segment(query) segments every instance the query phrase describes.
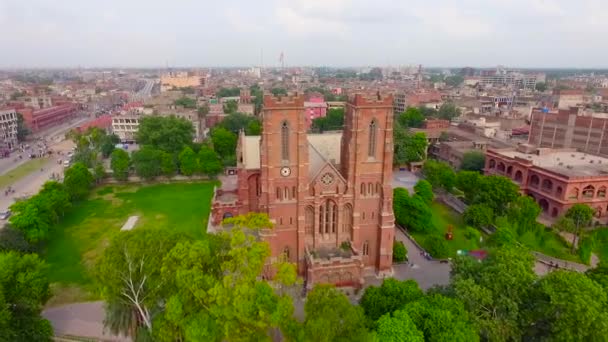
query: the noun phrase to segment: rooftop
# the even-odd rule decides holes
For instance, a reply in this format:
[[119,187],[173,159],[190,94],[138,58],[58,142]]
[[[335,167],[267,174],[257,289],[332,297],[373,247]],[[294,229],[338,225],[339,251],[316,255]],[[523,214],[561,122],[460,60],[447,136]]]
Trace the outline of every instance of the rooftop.
[[502,155],[512,158],[516,157],[531,161],[533,165],[550,171],[572,177],[608,176],[608,158],[601,157],[581,152],[558,150],[549,150],[539,155],[531,153],[525,153],[513,150],[501,151],[495,151]]

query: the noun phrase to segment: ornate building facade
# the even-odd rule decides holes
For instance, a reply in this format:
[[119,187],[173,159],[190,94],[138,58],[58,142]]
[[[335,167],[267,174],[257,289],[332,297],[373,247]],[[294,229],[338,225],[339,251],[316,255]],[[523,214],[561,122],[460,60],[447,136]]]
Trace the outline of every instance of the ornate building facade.
[[308,288],[317,283],[331,283],[341,286],[361,287],[364,276],[390,274],[392,270],[392,247],[394,236],[394,219],[392,207],[393,115],[393,96],[355,94],[349,98],[345,113],[344,131],[321,134],[308,134],[304,97],[299,95],[279,97],[265,96],[262,117],[263,132],[261,136],[240,135],[237,150],[237,185],[232,194],[220,189],[213,200],[212,223],[219,224],[224,217],[251,212],[266,212],[275,224],[274,229],[262,231],[262,238],[269,243],[272,253],[271,263],[281,256],[298,265],[299,273],[305,277]]

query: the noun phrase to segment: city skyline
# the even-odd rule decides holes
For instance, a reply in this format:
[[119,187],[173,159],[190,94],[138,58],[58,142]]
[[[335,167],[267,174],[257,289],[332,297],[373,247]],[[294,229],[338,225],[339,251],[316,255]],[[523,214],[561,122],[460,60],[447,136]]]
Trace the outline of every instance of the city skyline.
[[4,0],[0,5],[0,28],[9,34],[1,35],[0,42],[6,52],[0,60],[0,68],[55,67],[163,67],[168,65],[175,67],[258,66],[280,66],[279,56],[284,53],[286,66],[302,65],[343,67],[376,65],[389,66],[422,64],[443,67],[473,66],[484,67],[503,65],[521,68],[600,68],[608,66],[603,58],[608,52],[608,48],[598,44],[608,33],[608,4],[595,0],[580,1],[575,3],[560,0],[504,1],[465,0],[457,4],[444,0],[432,2],[410,1],[406,3],[381,0],[372,3],[358,0],[303,0],[247,2],[243,1],[205,2],[186,0],[179,3],[140,1],[97,1],[83,2],[68,0],[57,3],[45,0],[28,1]]

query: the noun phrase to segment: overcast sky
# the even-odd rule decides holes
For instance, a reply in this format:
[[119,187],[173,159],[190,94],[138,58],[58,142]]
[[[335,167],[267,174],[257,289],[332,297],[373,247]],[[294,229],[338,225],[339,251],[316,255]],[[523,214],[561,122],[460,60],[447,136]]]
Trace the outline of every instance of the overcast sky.
[[502,65],[520,67],[608,67],[608,0],[288,0],[0,0],[0,67],[75,67],[80,66],[133,67],[180,66],[249,66],[261,64],[262,51],[265,66],[279,65],[279,54],[284,51],[286,65],[343,66],[422,64],[426,66],[489,66]]

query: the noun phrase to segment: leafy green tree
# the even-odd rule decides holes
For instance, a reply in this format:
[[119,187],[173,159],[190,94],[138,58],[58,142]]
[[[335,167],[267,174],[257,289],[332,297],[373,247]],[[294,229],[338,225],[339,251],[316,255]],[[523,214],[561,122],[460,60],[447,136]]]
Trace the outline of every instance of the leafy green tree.
[[188,97],[182,97],[174,101],[174,104],[178,106],[182,106],[185,108],[193,109],[197,108],[197,105],[196,100]]
[[540,207],[534,199],[528,196],[518,196],[515,200],[511,202],[507,210],[507,217],[518,234],[518,235],[522,235],[527,232],[536,230],[539,225],[537,221],[537,218],[541,211]]
[[120,143],[120,139],[117,135],[113,134],[110,134],[105,137],[102,142],[100,147],[100,151],[102,155],[104,158],[108,158],[114,150],[115,149],[117,144]]
[[222,121],[218,123],[217,128],[221,127],[232,133],[237,133],[242,130],[245,130],[246,135],[259,135],[261,132],[261,123],[259,119],[253,116],[240,113],[236,112],[232,112],[225,117]]
[[172,177],[175,173],[176,171],[176,167],[174,159],[172,155],[166,152],[162,151],[160,151],[160,165],[161,173],[166,176],[168,177]]
[[537,82],[535,86],[535,89],[540,92],[545,92],[547,89],[547,84],[543,82]]
[[157,116],[145,116],[140,119],[139,128],[137,135],[137,142],[141,145],[147,145],[164,151],[170,153],[177,153],[182,150],[184,146],[189,145],[192,141],[195,133],[194,128],[191,122],[185,119],[172,116],[165,117]]
[[161,151],[148,146],[145,146],[140,149],[132,153],[132,163],[134,167],[136,174],[140,177],[147,180],[153,179],[161,174]]
[[80,163],[76,163],[66,170],[64,177],[64,184],[72,200],[79,200],[84,199],[88,195],[91,188],[93,184],[94,178],[92,174],[84,164]]
[[414,324],[423,334],[427,341],[460,341],[464,342],[473,341],[479,341],[477,329],[471,320],[463,304],[460,300],[448,297],[438,294],[431,294],[422,297],[416,301],[406,306],[403,311],[408,314]]
[[211,176],[215,176],[221,172],[223,168],[220,160],[217,154],[209,147],[203,146],[200,150],[198,154],[198,158],[201,172],[206,175]]
[[426,152],[428,144],[425,132],[409,133],[399,125],[395,125],[393,130],[394,140],[394,163],[398,165],[414,162],[423,161],[426,157]]
[[523,308],[527,301],[530,288],[538,280],[534,271],[534,258],[527,250],[513,247],[506,246],[499,249],[493,250],[483,262],[479,263],[468,257],[461,257],[454,260],[452,270],[452,286],[457,298],[463,302],[473,321],[479,327],[481,338],[494,341],[521,340],[523,333],[520,323]]
[[0,340],[5,341],[52,341],[53,331],[50,322],[41,317],[41,311],[45,303],[51,296],[49,281],[46,276],[46,264],[35,254],[20,255],[15,252],[0,253]]
[[38,243],[47,239],[48,239],[50,227],[55,219],[53,212],[48,201],[41,200],[38,196],[32,199],[15,202],[10,208],[13,214],[9,219],[12,227],[23,232],[29,243]]
[[189,146],[185,146],[179,155],[180,171],[182,175],[190,176],[194,174],[199,168],[197,157],[193,150]]
[[505,214],[509,204],[515,201],[519,196],[519,187],[508,178],[496,175],[491,175],[482,177],[478,185],[478,189],[473,204],[482,203],[493,209],[496,216],[498,216]]
[[446,163],[433,160],[428,160],[424,163],[422,171],[427,181],[431,184],[434,189],[438,188],[442,188],[448,191],[452,189],[456,181],[456,175],[451,167]]
[[427,251],[431,256],[435,258],[442,259],[446,258],[450,256],[450,250],[447,241],[442,236],[434,235],[430,235],[425,238],[425,244]]
[[408,304],[422,297],[423,293],[414,280],[410,280],[400,281],[393,278],[389,278],[384,280],[380,287],[371,286],[366,289],[360,301],[360,305],[363,309],[366,317],[372,321],[376,321],[383,315],[392,313],[402,308]]
[[402,262],[408,259],[407,254],[407,250],[403,242],[394,240],[393,245],[393,262]]
[[[96,265],[95,273],[97,281],[101,288],[103,297],[109,305],[106,309],[106,322],[113,322],[114,328],[113,332],[132,336],[139,326],[151,332],[153,321],[153,314],[161,309],[161,302],[165,300],[170,293],[169,283],[164,280],[161,276],[162,263],[164,258],[179,242],[188,240],[186,238],[169,230],[139,228],[130,231],[120,232],[111,242]],[[125,311],[134,317],[123,324],[115,324],[116,318],[109,315],[115,315],[117,311]]]
[[476,151],[469,151],[464,153],[460,168],[461,170],[470,171],[474,171],[481,172],[485,165],[485,156],[482,152]]
[[106,174],[105,169],[102,163],[97,163],[95,166],[93,174],[96,183],[100,183],[105,177]]
[[581,228],[585,228],[590,224],[593,217],[594,212],[592,208],[587,205],[578,203],[568,209],[564,217],[571,219],[574,223],[575,227],[575,231],[573,236],[572,247],[573,252],[580,233]]
[[456,181],[455,186],[459,189],[465,194],[465,200],[469,203],[473,203],[479,189],[480,180],[482,176],[478,172],[470,171],[459,171],[456,175]]
[[422,332],[418,330],[412,320],[406,312],[402,310],[398,310],[391,314],[385,314],[377,321],[376,336],[375,335],[377,341],[388,342],[421,342],[425,341],[424,337]]
[[122,149],[115,149],[111,154],[111,168],[113,173],[113,177],[117,180],[121,180],[122,181],[127,180],[129,174],[130,158],[128,153]]
[[594,281],[598,284],[604,288],[604,290],[607,294],[608,296],[608,267],[601,263],[597,267],[590,269],[584,273],[588,276],[587,277]]
[[246,129],[245,127],[245,131],[246,135],[261,135],[262,131],[262,125],[260,121],[260,120],[255,119],[257,120],[252,120],[248,123]]
[[429,205],[433,202],[434,198],[434,195],[433,190],[431,185],[428,181],[424,180],[419,180],[414,187],[415,194],[419,196]]
[[216,152],[222,160],[234,156],[236,153],[237,139],[237,135],[221,127],[212,130],[211,134],[211,138],[213,143],[213,147]]
[[466,223],[475,227],[482,228],[487,227],[493,223],[494,217],[493,209],[483,204],[476,204],[474,205],[468,206],[467,210],[463,214],[463,218]]
[[27,127],[24,120],[23,116],[21,113],[17,113],[17,138],[19,142],[21,142],[25,141],[26,137],[29,135],[30,131]]
[[0,229],[0,253],[13,251],[21,254],[30,253],[34,252],[35,248],[28,241],[23,231],[9,227],[4,228],[6,229]]
[[224,113],[228,114],[232,113],[236,113],[236,112],[238,109],[238,105],[237,101],[233,100],[229,100],[224,103],[223,108]]
[[582,341],[597,341],[604,340],[608,334],[608,325],[607,296],[602,287],[581,273],[566,271],[555,271],[548,274],[535,284],[526,307],[526,314],[528,331],[525,336],[527,340]]
[[393,206],[395,217],[397,223],[414,231],[421,232],[428,232],[434,229],[432,222],[432,210],[421,196],[415,195],[410,197],[408,191],[403,188],[395,188],[394,193]]
[[239,96],[240,94],[240,88],[236,87],[232,88],[220,88],[216,93],[216,97],[220,98],[225,97],[230,97]]
[[398,120],[402,127],[409,128],[418,128],[422,127],[425,118],[418,108],[414,107],[408,107],[406,111],[398,115]]
[[288,94],[287,90],[283,88],[275,87],[276,88],[272,88],[270,92],[275,96],[279,96],[279,95],[283,96],[284,95],[288,95]]
[[65,185],[56,181],[48,181],[43,184],[43,186],[36,197],[42,197],[46,201],[48,201],[50,207],[54,212],[57,217],[64,216],[67,211],[71,208],[70,196]]
[[344,126],[344,108],[333,108],[328,110],[325,117],[321,117],[313,119],[311,125],[311,130],[321,132],[333,130],[341,130]]
[[368,334],[365,324],[365,316],[361,308],[352,304],[344,294],[330,285],[317,285],[308,294],[304,309],[306,314],[303,328],[306,341],[317,341],[321,342],[340,341],[366,341],[368,338]]
[[437,114],[438,118],[451,121],[452,119],[461,115],[461,112],[459,108],[454,105],[456,104],[449,102],[447,102],[442,105],[439,109]]

